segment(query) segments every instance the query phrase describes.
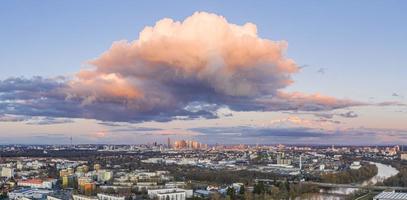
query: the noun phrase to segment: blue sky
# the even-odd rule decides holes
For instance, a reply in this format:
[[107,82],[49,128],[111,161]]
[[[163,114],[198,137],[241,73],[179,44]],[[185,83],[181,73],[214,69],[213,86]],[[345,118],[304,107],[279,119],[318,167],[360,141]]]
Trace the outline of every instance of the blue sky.
[[[407,49],[407,30],[405,22],[406,15],[404,11],[407,6],[405,1],[306,1],[266,1],[235,3],[231,1],[210,1],[193,3],[189,1],[174,3],[162,1],[95,1],[3,1],[0,10],[0,19],[3,26],[0,41],[4,45],[0,46],[0,78],[12,76],[53,76],[76,73],[87,60],[96,57],[109,48],[112,42],[121,39],[133,40],[144,26],[153,24],[158,20],[165,17],[181,20],[196,11],[212,12],[225,16],[229,21],[239,24],[253,21],[259,28],[259,34],[263,37],[275,40],[286,40],[289,44],[288,55],[302,65],[308,65],[314,68],[305,70],[304,75],[299,75],[295,78],[302,83],[293,88],[312,92],[319,91],[333,95],[347,96],[356,95],[361,98],[368,96],[388,95],[390,90],[398,91],[407,90],[403,76],[407,73],[407,58],[403,56]],[[311,75],[320,68],[326,68],[327,78]],[[359,92],[343,88],[352,88],[355,84],[364,87],[364,94]],[[324,79],[330,82],[330,88],[323,87],[317,79]],[[381,83],[371,87],[370,77]],[[397,80],[391,82],[386,80]]]
[[[197,11],[203,11],[223,16],[231,23],[241,25],[247,22],[256,23],[259,37],[274,40],[285,40],[289,44],[285,55],[292,59],[300,66],[309,66],[292,75],[295,83],[283,89],[288,92],[298,91],[309,94],[315,93],[358,101],[378,103],[388,101],[405,103],[407,94],[407,58],[405,54],[407,50],[406,1],[265,1],[247,2],[225,1],[205,1],[200,2],[182,1],[173,2],[163,1],[2,1],[0,8],[0,23],[3,27],[0,36],[0,79],[23,76],[27,78],[34,76],[50,77],[61,76],[73,76],[82,69],[88,67],[87,61],[96,58],[109,49],[113,42],[124,39],[129,41],[136,40],[140,31],[146,26],[152,26],[161,18],[171,18],[180,22]],[[399,124],[406,116],[404,107],[351,108],[361,116],[345,126],[355,128],[366,127],[405,130],[406,126]],[[59,124],[52,128],[38,125],[40,132],[55,132],[54,128],[63,133],[63,126]],[[380,121],[380,116],[392,119],[379,127],[375,126],[375,121]],[[0,123],[1,128],[20,125],[25,122]],[[109,127],[96,127],[92,132],[100,130],[108,132]],[[238,119],[229,119],[233,125],[240,125]],[[193,129],[185,125],[179,125],[175,129]],[[173,121],[159,125],[165,129]],[[225,120],[220,119],[213,123],[222,125]],[[287,117],[282,114],[275,117],[273,112],[273,119]],[[254,115],[260,118],[265,114],[261,112]],[[21,135],[30,135],[21,128]],[[92,125],[98,122],[85,122]],[[306,114],[305,118],[312,118]]]

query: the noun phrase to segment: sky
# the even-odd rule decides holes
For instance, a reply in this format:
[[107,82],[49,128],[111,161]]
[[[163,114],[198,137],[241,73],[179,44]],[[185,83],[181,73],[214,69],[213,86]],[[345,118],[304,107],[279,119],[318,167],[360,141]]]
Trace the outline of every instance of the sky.
[[74,143],[123,144],[135,144],[157,142],[165,143],[167,139],[194,139],[205,143],[252,144],[258,143],[271,144],[407,144],[407,56],[406,1],[260,1],[252,2],[220,1],[172,1],[1,1],[0,12],[0,124],[0,144],[67,144],[72,136]]

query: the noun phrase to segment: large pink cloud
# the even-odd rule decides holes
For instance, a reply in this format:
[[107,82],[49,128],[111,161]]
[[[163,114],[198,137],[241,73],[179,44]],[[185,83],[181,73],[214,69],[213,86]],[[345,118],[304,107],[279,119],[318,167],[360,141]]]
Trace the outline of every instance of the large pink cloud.
[[[225,106],[237,111],[259,111],[304,110],[310,111],[335,109],[363,104],[357,102],[318,95],[308,95],[300,93],[286,93],[282,90],[293,83],[291,75],[298,72],[299,68],[292,59],[286,57],[287,42],[265,39],[258,36],[256,24],[250,23],[239,25],[230,23],[223,16],[202,12],[197,12],[183,21],[176,21],[167,18],[159,21],[152,27],[145,27],[134,41],[115,41],[110,49],[97,58],[89,61],[93,68],[79,71],[73,79],[61,84],[44,79],[32,80],[36,83],[49,87],[48,92],[20,91],[14,94],[27,99],[24,104],[19,104],[19,109],[9,110],[10,104],[0,106],[5,113],[14,114],[49,115],[59,117],[74,117],[116,121],[144,121],[151,120],[166,121],[183,115],[189,118],[204,117],[217,117],[216,110]],[[27,80],[16,80],[22,82]]]
[[[83,90],[87,88],[93,92],[87,93],[98,98],[105,98],[107,94],[112,97],[133,98],[149,98],[151,90],[178,83],[185,88],[191,82],[202,84],[211,89],[217,94],[231,96],[255,96],[273,93],[277,90],[285,87],[291,83],[290,75],[298,70],[293,60],[287,58],[283,55],[288,43],[284,41],[274,41],[260,38],[257,34],[257,27],[251,23],[247,23],[241,26],[229,23],[224,17],[203,12],[198,12],[181,22],[170,19],[163,19],[157,22],[154,27],[146,27],[140,33],[138,39],[130,42],[124,41],[115,42],[110,49],[99,57],[90,62],[96,69],[81,71],[77,76],[77,80],[72,83],[74,93],[79,90],[81,95],[85,94]],[[142,93],[138,95],[129,95],[125,92],[107,91],[103,89],[107,86],[100,81],[110,76],[115,77],[116,81],[123,84],[117,85],[113,82],[108,83],[118,89],[122,88],[130,93]],[[172,95],[163,89],[160,93],[167,95]],[[84,88],[84,84],[89,87]]]

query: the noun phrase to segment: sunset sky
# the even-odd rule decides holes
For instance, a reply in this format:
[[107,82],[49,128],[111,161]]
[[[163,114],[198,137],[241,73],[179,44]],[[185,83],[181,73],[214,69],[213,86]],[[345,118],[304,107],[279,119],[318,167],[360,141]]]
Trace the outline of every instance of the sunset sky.
[[0,144],[67,144],[71,136],[74,143],[133,144],[153,142],[165,142],[168,137],[172,139],[194,139],[205,143],[246,144],[266,143],[309,144],[407,144],[407,12],[407,1],[262,1],[239,3],[232,1],[180,1],[176,3],[168,1],[7,1],[0,2]]

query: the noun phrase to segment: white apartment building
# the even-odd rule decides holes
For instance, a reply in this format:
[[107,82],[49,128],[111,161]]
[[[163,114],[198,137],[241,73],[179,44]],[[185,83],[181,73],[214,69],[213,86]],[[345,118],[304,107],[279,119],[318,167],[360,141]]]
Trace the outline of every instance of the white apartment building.
[[189,190],[178,188],[165,188],[163,189],[150,189],[148,190],[148,194],[150,198],[154,198],[156,197],[160,200],[166,200],[167,198],[167,197],[171,200],[184,200],[187,198],[191,198],[193,195],[193,190]]
[[185,192],[180,191],[176,192],[178,191],[174,191],[172,192],[164,193],[160,193],[156,194],[155,198],[156,196],[158,199],[159,200],[168,200],[166,199],[173,200],[186,200],[185,194],[186,196]]
[[123,196],[119,196],[104,194],[99,194],[101,193],[97,194],[98,199],[101,200],[125,200],[125,197]]
[[350,165],[350,169],[356,170],[361,168],[361,165],[359,161],[355,161]]
[[63,199],[49,195],[47,196],[47,200],[63,200]]
[[73,199],[74,200],[97,200],[99,199],[95,196],[91,196],[77,195],[72,195]]

